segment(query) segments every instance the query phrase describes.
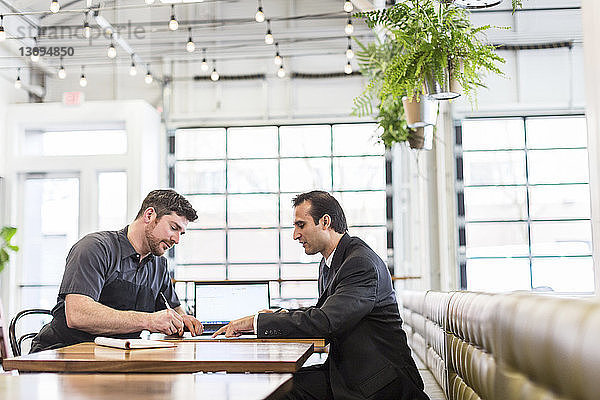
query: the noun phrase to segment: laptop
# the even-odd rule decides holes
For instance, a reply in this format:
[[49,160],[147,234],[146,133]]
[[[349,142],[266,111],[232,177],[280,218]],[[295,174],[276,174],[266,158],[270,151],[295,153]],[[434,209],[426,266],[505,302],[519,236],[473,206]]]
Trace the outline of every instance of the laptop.
[[270,308],[270,302],[269,281],[207,281],[207,282],[195,282],[195,316],[204,326],[204,334],[212,334],[222,326],[227,324],[231,321],[245,316],[252,315],[260,310]]

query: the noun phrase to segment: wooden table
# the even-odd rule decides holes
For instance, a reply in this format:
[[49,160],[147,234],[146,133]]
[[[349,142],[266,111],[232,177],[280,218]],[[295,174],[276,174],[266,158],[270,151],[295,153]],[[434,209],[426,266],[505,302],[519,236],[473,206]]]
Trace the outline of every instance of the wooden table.
[[3,360],[4,370],[15,370],[33,372],[149,372],[176,373],[206,371],[249,372],[293,372],[299,369],[313,352],[314,345],[305,343],[257,343],[177,342],[175,347],[167,348],[124,350],[94,345],[94,343],[82,343],[55,350],[47,350],[41,352]]
[[319,338],[300,338],[296,339],[282,338],[259,338],[255,335],[242,335],[238,337],[230,338],[226,338],[221,335],[215,338],[209,335],[196,336],[192,337],[187,331],[183,337],[152,334],[150,339],[174,342],[217,342],[221,342],[240,343],[244,342],[255,343],[306,343],[314,345],[314,352],[326,352],[326,346],[325,339]]
[[229,374],[213,373],[207,374],[199,373],[197,374],[42,374],[0,375],[0,399],[13,400],[44,400],[51,399],[72,400],[94,400],[98,399],[125,400],[186,400],[211,398],[229,400],[241,400],[278,399],[292,387],[291,374]]

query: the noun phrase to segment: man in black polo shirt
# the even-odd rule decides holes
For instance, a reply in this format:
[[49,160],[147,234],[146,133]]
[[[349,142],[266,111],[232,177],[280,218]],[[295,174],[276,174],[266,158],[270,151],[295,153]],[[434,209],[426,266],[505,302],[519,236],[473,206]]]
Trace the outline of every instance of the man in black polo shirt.
[[[156,190],[149,193],[143,202],[136,218],[130,225],[119,231],[105,231],[89,234],[76,243],[69,252],[56,306],[52,311],[54,319],[42,328],[33,341],[31,352],[61,347],[87,341],[93,341],[96,336],[106,336],[127,338],[138,337],[142,330],[182,335],[185,325],[194,336],[202,333],[202,324],[192,316],[186,314],[181,306],[168,274],[166,259],[162,255],[171,247],[178,243],[188,224],[198,218],[196,212],[185,198],[172,190]],[[170,304],[167,308],[163,295]]]

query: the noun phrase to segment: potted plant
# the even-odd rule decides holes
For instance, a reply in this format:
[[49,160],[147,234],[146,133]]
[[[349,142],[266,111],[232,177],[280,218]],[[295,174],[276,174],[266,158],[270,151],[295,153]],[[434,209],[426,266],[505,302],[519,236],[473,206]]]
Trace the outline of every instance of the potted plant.
[[468,10],[449,4],[439,3],[433,0],[407,0],[387,9],[359,13],[355,16],[362,17],[370,28],[385,27],[399,51],[394,54],[385,70],[381,87],[381,96],[406,97],[414,100],[424,96],[435,99],[444,100],[459,96],[453,89],[452,84],[453,80],[472,101],[475,89],[484,85],[481,76],[482,72],[502,73],[497,64],[505,61],[496,53],[493,45],[485,43],[480,36],[492,26],[475,27],[470,23]]
[[9,226],[3,226],[0,231],[0,271],[1,273],[5,266],[9,261],[10,257],[9,256],[8,250],[15,252],[19,250],[18,246],[12,245],[11,246],[10,242],[17,230],[17,228]]
[[[15,252],[19,250],[18,246],[12,245],[10,243],[17,230],[15,227],[5,226],[0,229],[0,271],[1,273],[5,266],[9,261],[10,257],[9,256],[8,250]],[[7,345],[8,341],[8,337],[6,334],[6,320],[2,317],[3,310],[1,298],[0,299],[0,360],[11,355],[10,350]]]
[[[423,137],[426,131],[431,137],[434,129],[421,129],[427,125],[434,125],[437,114],[437,107],[433,115],[432,107],[428,107],[425,113],[424,104],[414,103],[415,107],[403,107],[403,102],[413,103],[411,100],[389,96],[381,96],[385,72],[394,55],[400,50],[397,42],[390,40],[372,43],[366,45],[355,39],[360,49],[356,54],[360,71],[364,75],[369,78],[369,82],[361,95],[354,99],[354,105],[353,114],[358,116],[373,115],[382,130],[380,139],[386,147],[391,147],[394,142],[408,142],[411,148],[424,149],[431,148],[432,138]],[[423,121],[425,114],[434,120]]]

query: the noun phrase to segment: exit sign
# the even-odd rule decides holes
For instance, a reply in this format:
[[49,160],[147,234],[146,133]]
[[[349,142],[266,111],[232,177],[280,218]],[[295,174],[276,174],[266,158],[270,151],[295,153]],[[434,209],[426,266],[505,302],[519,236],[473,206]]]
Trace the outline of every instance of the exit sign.
[[80,105],[83,103],[84,99],[84,93],[82,92],[64,92],[63,95],[63,104],[69,106]]

